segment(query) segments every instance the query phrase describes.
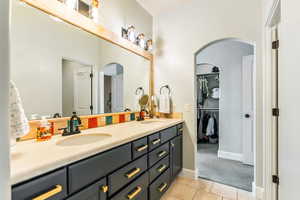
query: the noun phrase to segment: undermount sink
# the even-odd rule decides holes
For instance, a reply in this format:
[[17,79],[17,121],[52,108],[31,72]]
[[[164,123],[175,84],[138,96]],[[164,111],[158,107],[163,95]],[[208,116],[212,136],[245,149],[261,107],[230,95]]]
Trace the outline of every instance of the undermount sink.
[[57,142],[56,145],[61,146],[78,146],[83,145],[90,144],[104,140],[112,137],[112,135],[110,134],[100,133],[96,133],[94,134],[80,134],[72,136],[70,136]]
[[157,120],[148,120],[140,122],[142,124],[148,124],[159,123],[163,123],[163,121]]

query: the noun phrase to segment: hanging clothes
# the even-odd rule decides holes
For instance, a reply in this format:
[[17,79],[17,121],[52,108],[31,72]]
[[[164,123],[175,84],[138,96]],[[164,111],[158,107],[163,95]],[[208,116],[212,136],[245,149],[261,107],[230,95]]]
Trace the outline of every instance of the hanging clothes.
[[206,130],[206,136],[211,136],[215,134],[215,128],[214,130],[215,126],[215,120],[213,116],[210,116],[208,122]]

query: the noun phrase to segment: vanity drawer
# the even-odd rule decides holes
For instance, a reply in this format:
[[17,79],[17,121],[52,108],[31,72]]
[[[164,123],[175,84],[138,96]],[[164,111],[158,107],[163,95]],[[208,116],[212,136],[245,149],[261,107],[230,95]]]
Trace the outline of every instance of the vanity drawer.
[[149,179],[150,183],[154,180],[161,174],[169,168],[169,156],[168,156],[164,158],[152,167],[149,171]]
[[148,162],[149,163],[149,167],[153,166],[154,164],[160,160],[168,155],[169,155],[169,143],[165,143],[165,144],[161,146],[149,153]]
[[164,143],[168,141],[174,137],[177,136],[177,128],[178,127],[174,126],[173,127],[166,129],[160,132],[161,134],[161,143]]
[[132,147],[133,159],[137,158],[143,155],[148,152],[148,142],[147,137],[134,141],[132,144]]
[[110,199],[113,200],[147,200],[148,198],[148,174],[147,172],[144,174],[135,181],[129,185],[117,194]]
[[144,155],[144,156],[133,162],[118,170],[112,174],[108,177],[109,188],[109,196],[113,195],[116,192],[128,183],[135,179],[136,178],[140,175],[144,173],[147,169],[147,155]]
[[131,161],[131,144],[127,144],[122,146],[121,146],[109,151],[100,154],[79,162],[75,164],[69,166],[68,174],[69,182],[69,193],[73,193],[77,191],[87,185],[97,180],[127,163]]
[[170,169],[166,170],[161,176],[150,185],[149,190],[149,200],[159,200],[164,193],[168,190],[170,183]]
[[178,134],[176,135],[182,135],[183,133],[183,124],[182,123],[178,125],[177,124]]
[[106,183],[106,179],[103,179],[83,190],[68,198],[66,199],[69,200],[105,200],[107,199],[107,195],[106,194],[108,190],[108,187]]
[[155,133],[157,134],[154,134],[150,136],[148,136],[149,151],[150,150],[152,150],[159,146],[161,144],[160,133]]
[[12,188],[12,200],[34,200],[35,198],[44,196],[45,198],[43,199],[52,200],[59,200],[63,199],[68,196],[67,195],[67,174],[66,169],[62,169],[51,173],[47,175],[42,176],[33,180],[18,186]]

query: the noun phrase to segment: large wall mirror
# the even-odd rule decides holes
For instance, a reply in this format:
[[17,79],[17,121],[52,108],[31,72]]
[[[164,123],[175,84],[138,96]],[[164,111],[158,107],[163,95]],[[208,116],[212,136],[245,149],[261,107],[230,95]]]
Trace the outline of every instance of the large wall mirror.
[[64,22],[32,7],[22,4],[17,0],[12,0],[12,7],[11,30],[11,79],[16,85],[19,90],[24,106],[25,112],[29,119],[35,119],[44,116],[52,117],[57,113],[62,116],[70,116],[74,110],[80,115],[88,115],[114,112],[133,111],[137,111],[137,103],[136,92],[137,88],[142,87],[146,93],[149,93],[150,73],[150,61],[140,56],[71,25]]

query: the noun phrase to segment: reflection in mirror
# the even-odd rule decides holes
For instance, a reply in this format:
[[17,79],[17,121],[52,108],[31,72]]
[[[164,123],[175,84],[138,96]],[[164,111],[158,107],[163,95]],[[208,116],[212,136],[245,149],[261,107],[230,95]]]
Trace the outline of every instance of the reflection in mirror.
[[135,92],[141,86],[144,90],[145,94],[149,94],[150,70],[150,62],[144,58],[86,32],[62,21],[49,16],[49,15],[29,6],[21,5],[18,0],[13,0],[12,5],[11,28],[11,78],[15,83],[20,92],[26,114],[30,120],[33,117],[38,119],[42,116],[47,116],[52,117],[56,113],[61,116],[70,116],[74,110],[79,115],[84,115],[97,114],[111,112],[122,112],[125,110],[138,111],[138,102]]
[[100,79],[98,80],[104,79],[104,82],[102,90],[104,91],[104,101],[102,107],[104,107],[104,113],[118,112],[122,112],[124,111],[123,102],[123,94],[124,90],[123,77],[124,72],[123,71],[123,67],[122,65],[113,63],[114,64],[109,64],[104,67],[102,72],[99,73],[104,74],[98,78]]

